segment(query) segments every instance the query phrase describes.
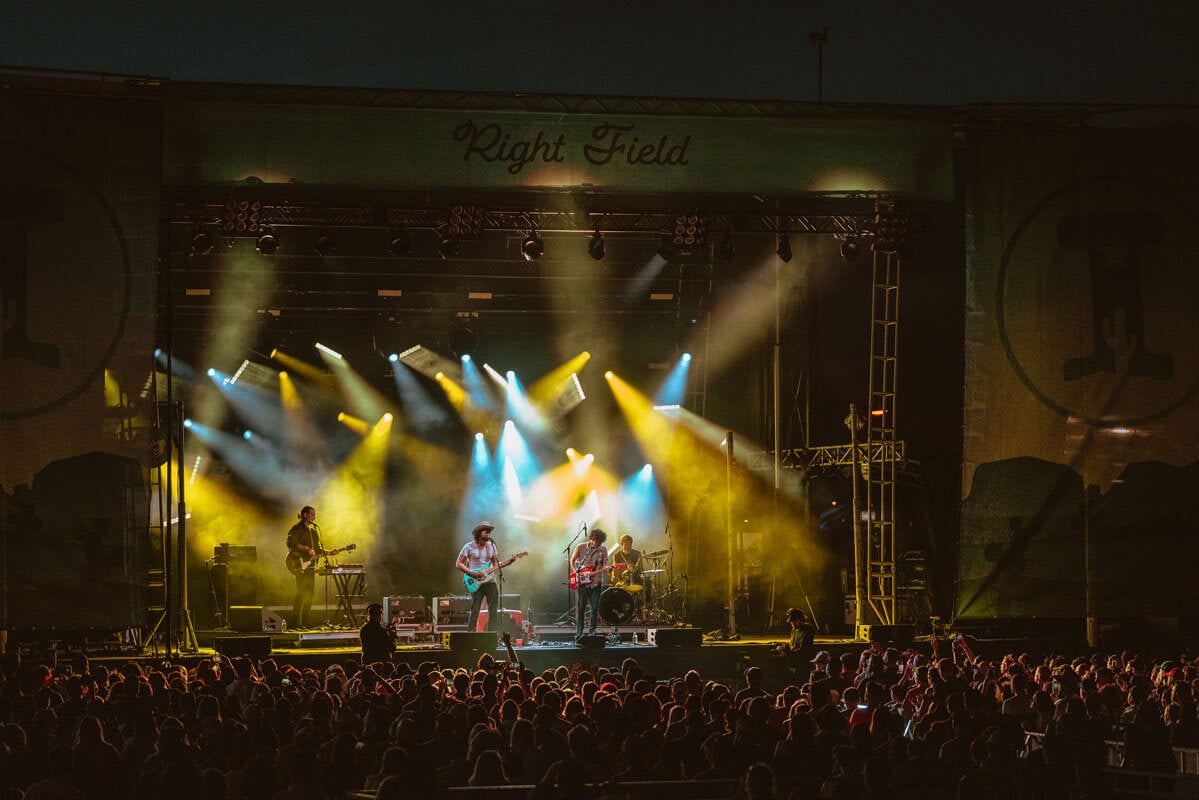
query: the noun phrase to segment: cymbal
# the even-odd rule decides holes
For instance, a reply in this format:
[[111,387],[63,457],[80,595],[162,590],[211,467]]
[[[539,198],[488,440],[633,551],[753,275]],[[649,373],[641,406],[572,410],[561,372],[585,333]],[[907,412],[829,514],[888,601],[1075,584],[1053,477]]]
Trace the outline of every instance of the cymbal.
[[656,574],[665,572],[665,569],[651,569],[647,570],[643,570],[641,574]]
[[669,549],[664,549],[644,554],[643,557],[648,559],[659,558],[669,555]]

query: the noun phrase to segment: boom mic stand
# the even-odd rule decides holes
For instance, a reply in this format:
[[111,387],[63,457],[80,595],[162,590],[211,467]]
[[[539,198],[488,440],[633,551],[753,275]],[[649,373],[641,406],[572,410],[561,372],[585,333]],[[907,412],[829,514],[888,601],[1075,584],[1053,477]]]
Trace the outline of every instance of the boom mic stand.
[[554,624],[575,623],[578,612],[577,601],[577,593],[570,586],[570,575],[574,572],[570,557],[575,544],[579,537],[587,533],[587,526],[585,520],[563,550],[567,568],[567,579],[566,583],[568,595],[567,610],[562,613]]

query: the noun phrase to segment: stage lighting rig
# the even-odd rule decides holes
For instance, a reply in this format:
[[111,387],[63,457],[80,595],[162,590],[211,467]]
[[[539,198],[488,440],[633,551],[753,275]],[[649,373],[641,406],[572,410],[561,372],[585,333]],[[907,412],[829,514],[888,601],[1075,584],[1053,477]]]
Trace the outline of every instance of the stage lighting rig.
[[597,229],[589,241],[588,246],[588,254],[594,260],[599,261],[604,259],[605,255],[605,241],[600,231]]
[[273,254],[278,250],[279,241],[271,226],[266,226],[256,242],[256,251],[267,256]]
[[780,235],[776,252],[779,259],[785,263],[789,263],[792,259],[793,253],[789,237],[786,233]]
[[537,260],[544,252],[544,242],[538,235],[536,229],[530,229],[528,234],[521,244],[521,251],[522,255],[527,262],[532,262]]

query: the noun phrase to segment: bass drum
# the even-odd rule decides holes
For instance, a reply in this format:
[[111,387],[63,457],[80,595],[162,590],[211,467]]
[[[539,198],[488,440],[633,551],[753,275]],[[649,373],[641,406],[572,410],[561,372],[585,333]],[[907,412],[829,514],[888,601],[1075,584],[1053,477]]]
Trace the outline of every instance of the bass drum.
[[609,587],[602,592],[600,599],[600,616],[607,623],[613,625],[622,625],[632,618],[635,607],[633,595],[624,589],[617,587]]

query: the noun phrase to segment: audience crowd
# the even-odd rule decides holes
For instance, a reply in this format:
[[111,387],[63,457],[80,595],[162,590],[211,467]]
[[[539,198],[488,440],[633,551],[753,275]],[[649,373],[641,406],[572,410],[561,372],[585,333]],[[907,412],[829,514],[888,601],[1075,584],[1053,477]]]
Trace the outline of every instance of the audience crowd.
[[1108,797],[1103,772],[1108,740],[1122,742],[1125,766],[1156,773],[1176,770],[1172,747],[1199,747],[1199,663],[1180,659],[1154,663],[1128,653],[1072,658],[1009,654],[995,660],[976,656],[960,638],[948,646],[935,640],[910,651],[876,646],[842,654],[781,652],[770,665],[748,667],[735,686],[708,679],[694,669],[677,676],[652,676],[632,657],[613,670],[579,664],[536,673],[483,656],[474,670],[349,661],[318,669],[219,656],[188,665],[127,662],[116,668],[77,662],[72,669],[23,662],[11,652],[0,663],[0,780],[7,797],[29,800],[114,798],[195,800],[339,800],[365,791],[382,800],[435,797],[447,787],[534,786],[506,798],[667,797],[666,787],[646,786],[647,781],[695,781],[703,797],[777,798],[1070,797]]

